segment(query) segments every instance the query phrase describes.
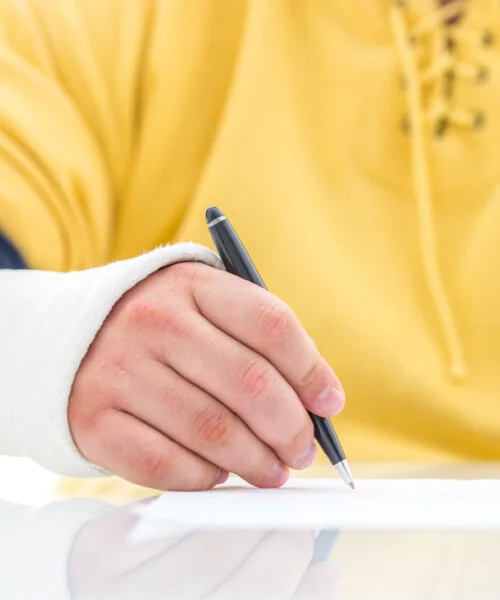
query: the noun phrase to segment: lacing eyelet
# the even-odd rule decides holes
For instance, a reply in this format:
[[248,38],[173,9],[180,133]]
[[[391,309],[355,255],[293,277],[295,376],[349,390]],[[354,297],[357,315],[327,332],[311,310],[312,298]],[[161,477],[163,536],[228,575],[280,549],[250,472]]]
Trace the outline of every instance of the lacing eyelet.
[[448,127],[449,123],[448,119],[446,116],[442,116],[436,121],[435,132],[435,136],[438,137],[442,137],[445,133]]
[[486,119],[485,115],[482,111],[476,110],[474,113],[473,128],[475,129],[479,129],[483,127],[485,123]]
[[447,97],[451,96],[453,90],[453,86],[455,78],[455,73],[454,69],[450,68],[445,72],[444,77],[445,78],[444,93]]
[[487,30],[483,33],[482,40],[482,44],[485,46],[489,46],[493,45],[494,39],[493,33],[491,31]]
[[489,77],[489,70],[488,68],[484,66],[480,66],[477,72],[476,77],[476,82],[479,83],[484,83]]
[[411,124],[408,116],[406,115],[402,118],[401,123],[401,127],[404,134],[409,135],[411,131]]

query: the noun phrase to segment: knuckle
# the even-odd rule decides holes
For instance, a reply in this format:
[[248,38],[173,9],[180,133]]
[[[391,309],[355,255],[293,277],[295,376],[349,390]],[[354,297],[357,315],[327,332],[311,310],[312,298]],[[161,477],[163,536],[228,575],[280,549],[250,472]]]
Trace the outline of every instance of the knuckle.
[[193,295],[198,298],[202,298],[206,293],[206,289],[213,286],[213,274],[214,268],[199,264],[194,263],[190,281]]
[[263,338],[270,346],[277,347],[282,347],[288,338],[293,319],[293,315],[291,310],[285,303],[279,302],[262,307],[259,322],[259,332]]
[[298,379],[297,383],[297,387],[301,389],[306,388],[316,380],[317,376],[321,373],[322,362],[318,354],[312,366],[310,366],[305,375]]
[[134,329],[140,329],[160,331],[174,339],[181,339],[186,337],[187,333],[186,321],[182,316],[179,311],[172,307],[163,306],[146,299],[135,299],[130,305],[128,309],[128,323]]
[[146,481],[152,483],[161,482],[165,482],[168,478],[171,472],[172,468],[169,457],[161,452],[144,452],[137,455],[137,468],[142,478]]
[[195,262],[182,262],[170,266],[166,269],[171,279],[176,281],[180,284],[191,284],[198,276],[200,270],[200,264]]
[[110,423],[109,419],[113,412],[111,408],[103,408],[98,406],[94,406],[93,403],[76,403],[70,401],[68,408],[68,422],[72,438],[82,455],[92,462],[92,454],[96,452],[96,448],[100,445],[110,429]]
[[227,445],[232,439],[232,419],[230,413],[223,409],[216,407],[210,407],[205,408],[196,416],[194,424],[194,431],[198,439],[204,443],[211,446],[220,447]]
[[85,401],[85,394],[81,394],[79,390],[72,389],[68,405],[68,421],[73,435],[77,432],[84,434],[94,429],[96,424],[100,419],[102,414],[99,409],[90,404]]
[[126,314],[126,321],[133,327],[153,326],[157,323],[159,316],[159,312],[157,305],[147,298],[135,298],[128,303]]
[[256,360],[249,363],[243,370],[241,378],[241,385],[244,396],[249,398],[254,399],[266,396],[275,383],[275,374],[273,368],[268,364],[260,360]]
[[100,380],[99,374],[92,370],[83,369],[83,371],[79,371],[72,385],[69,397],[67,413],[71,430],[77,431],[83,434],[92,433],[100,423],[102,419],[106,418],[114,407],[112,394],[108,382],[102,384]]
[[292,437],[290,441],[290,447],[294,449],[302,449],[306,447],[313,441],[314,437],[314,428],[311,419],[307,419],[304,423],[299,429]]
[[212,489],[216,483],[216,477],[217,469],[205,469],[203,473],[198,474],[187,486],[190,491],[204,491]]

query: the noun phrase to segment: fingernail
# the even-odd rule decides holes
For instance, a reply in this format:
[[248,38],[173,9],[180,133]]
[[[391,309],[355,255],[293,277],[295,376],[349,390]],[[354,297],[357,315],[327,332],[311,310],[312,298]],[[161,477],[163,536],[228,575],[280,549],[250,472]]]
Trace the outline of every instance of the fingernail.
[[316,404],[323,414],[330,416],[333,416],[339,413],[343,408],[345,404],[345,396],[343,390],[337,388],[329,384],[319,395],[317,399]]
[[216,485],[224,483],[228,478],[229,476],[229,472],[223,469],[219,469],[219,471],[216,480]]
[[280,487],[288,480],[289,476],[289,471],[286,465],[282,464],[283,463],[278,463],[275,468],[274,471],[269,478],[266,484],[266,487]]
[[300,455],[296,457],[294,467],[298,469],[304,469],[312,465],[315,461],[317,456],[318,450],[316,445],[313,441],[310,446]]

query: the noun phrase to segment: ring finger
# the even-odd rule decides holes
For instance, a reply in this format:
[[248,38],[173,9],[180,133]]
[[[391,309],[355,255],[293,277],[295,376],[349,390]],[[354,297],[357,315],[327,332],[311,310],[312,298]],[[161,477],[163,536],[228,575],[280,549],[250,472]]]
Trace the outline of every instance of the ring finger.
[[223,469],[237,474],[253,485],[260,487],[278,487],[288,479],[288,470],[281,462],[273,451],[259,439],[255,435],[240,418],[210,395],[184,379],[172,369],[152,359],[142,363],[140,370],[133,374],[133,387],[124,380],[123,384],[127,392],[122,394],[121,406],[168,437],[201,457]]

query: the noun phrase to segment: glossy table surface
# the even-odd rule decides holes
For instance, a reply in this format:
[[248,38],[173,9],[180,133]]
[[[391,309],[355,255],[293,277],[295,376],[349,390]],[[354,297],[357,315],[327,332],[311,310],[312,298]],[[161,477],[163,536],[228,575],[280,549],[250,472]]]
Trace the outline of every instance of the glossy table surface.
[[[291,531],[185,531],[134,544],[130,542],[129,535],[137,520],[134,510],[138,502],[147,502],[152,493],[115,479],[61,482],[54,488],[51,478],[52,499],[42,500],[40,493],[13,501],[16,482],[10,482],[8,492],[0,484],[0,599],[144,599],[154,598],[207,599],[225,598],[280,599],[452,599],[500,599],[500,531],[322,531]],[[438,478],[471,479],[500,478],[500,464],[428,465],[394,463],[352,465],[356,478]],[[315,467],[301,475],[311,477],[330,477],[333,471],[327,467]],[[33,480],[33,488],[43,484],[39,473]],[[17,484],[27,491],[27,480],[19,477]],[[0,480],[7,481],[7,470],[2,480],[2,465],[0,461]]]

